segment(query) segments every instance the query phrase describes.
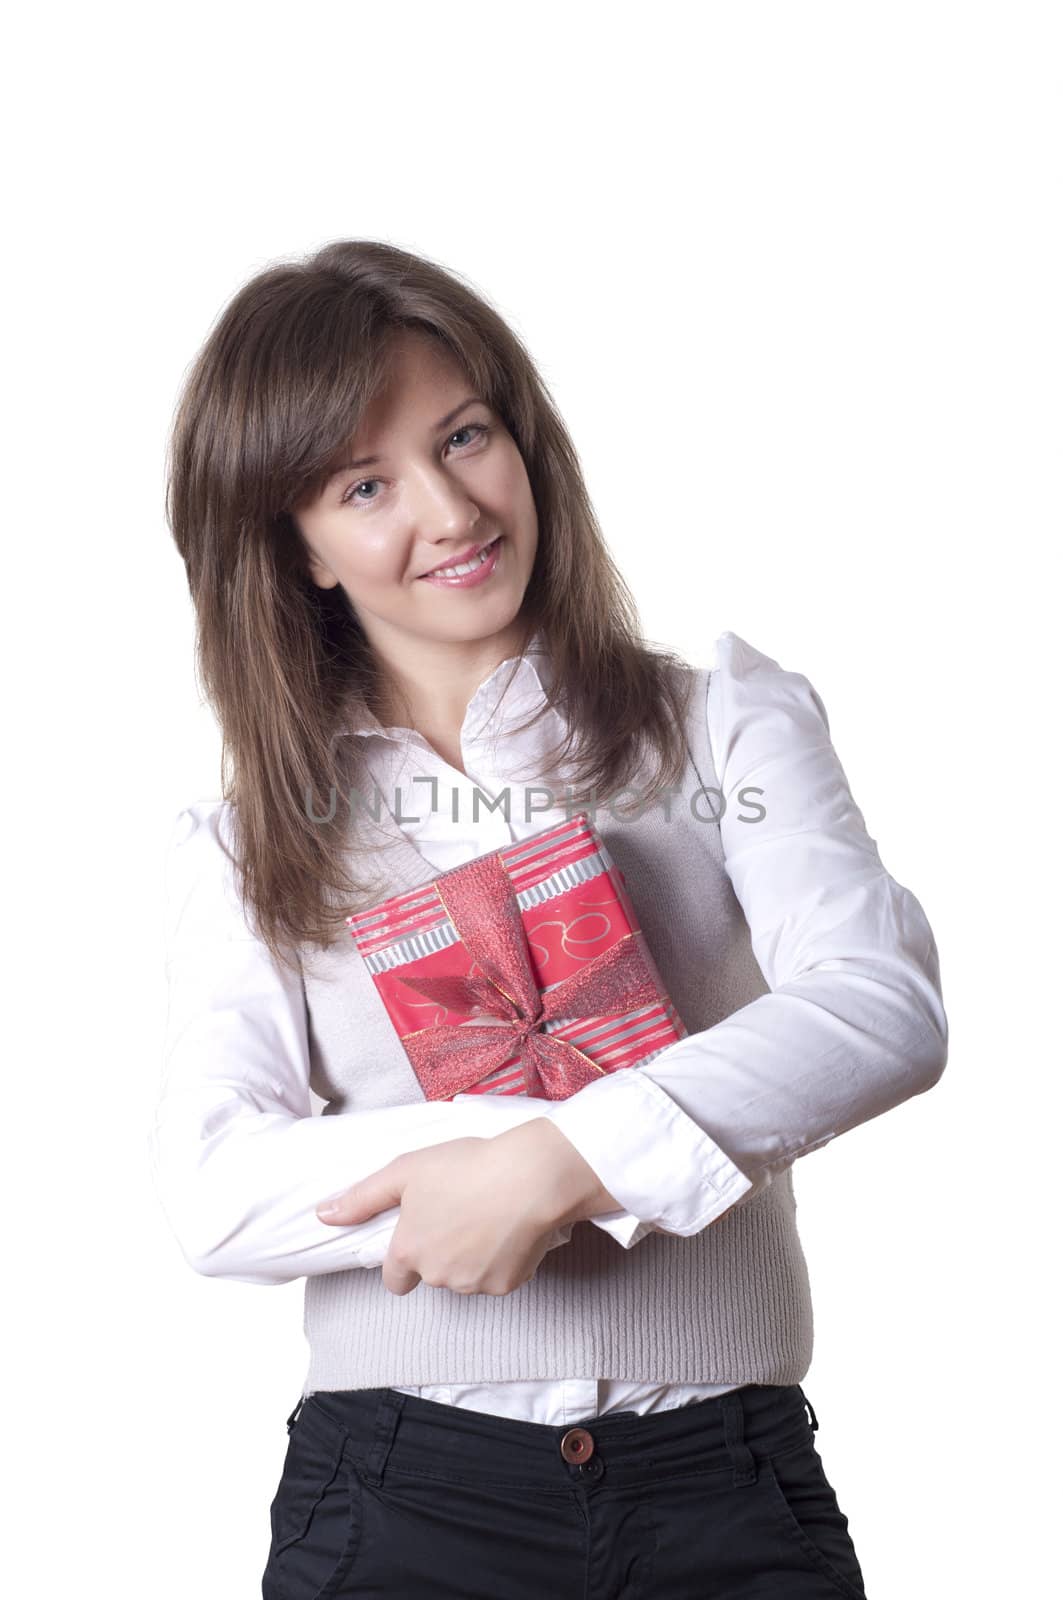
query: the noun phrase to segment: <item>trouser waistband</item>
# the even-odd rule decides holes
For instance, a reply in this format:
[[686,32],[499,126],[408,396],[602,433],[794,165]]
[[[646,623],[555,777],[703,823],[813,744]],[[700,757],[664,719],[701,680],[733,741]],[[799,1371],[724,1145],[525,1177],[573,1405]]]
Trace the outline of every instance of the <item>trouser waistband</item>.
[[800,1385],[748,1385],[662,1413],[617,1412],[562,1426],[533,1423],[427,1400],[388,1388],[316,1392],[301,1399],[288,1419],[288,1428],[308,1428],[347,1457],[368,1481],[379,1486],[388,1472],[434,1476],[475,1484],[514,1484],[563,1487],[573,1481],[593,1484],[608,1477],[613,1486],[693,1472],[729,1471],[736,1486],[756,1482],[758,1459],[800,1444],[818,1429],[818,1418]]

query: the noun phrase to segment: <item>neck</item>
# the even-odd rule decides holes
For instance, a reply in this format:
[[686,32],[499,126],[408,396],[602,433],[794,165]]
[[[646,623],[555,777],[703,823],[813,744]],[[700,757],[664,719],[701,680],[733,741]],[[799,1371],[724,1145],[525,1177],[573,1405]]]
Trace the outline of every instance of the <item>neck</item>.
[[391,655],[379,653],[381,684],[373,711],[384,726],[409,726],[429,737],[457,738],[469,704],[477,689],[502,662],[520,653],[531,633],[526,624],[514,622],[508,629],[487,639],[459,643],[431,640],[418,640],[414,654]]

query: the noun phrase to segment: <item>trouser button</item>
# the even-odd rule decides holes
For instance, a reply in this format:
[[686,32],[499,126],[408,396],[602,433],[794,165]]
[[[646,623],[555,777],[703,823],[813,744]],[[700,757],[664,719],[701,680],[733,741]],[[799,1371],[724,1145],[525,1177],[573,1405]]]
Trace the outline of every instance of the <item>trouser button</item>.
[[565,1461],[572,1463],[584,1463],[594,1454],[595,1442],[592,1436],[586,1429],[577,1427],[567,1431],[560,1442],[560,1451]]

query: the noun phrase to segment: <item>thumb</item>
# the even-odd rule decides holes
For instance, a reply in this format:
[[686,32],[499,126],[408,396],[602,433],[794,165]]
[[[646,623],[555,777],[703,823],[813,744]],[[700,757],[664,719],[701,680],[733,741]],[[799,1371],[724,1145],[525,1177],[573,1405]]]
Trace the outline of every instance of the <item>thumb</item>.
[[332,1224],[350,1224],[366,1220],[379,1212],[400,1204],[402,1189],[395,1176],[386,1169],[374,1173],[317,1204],[316,1213],[320,1219]]

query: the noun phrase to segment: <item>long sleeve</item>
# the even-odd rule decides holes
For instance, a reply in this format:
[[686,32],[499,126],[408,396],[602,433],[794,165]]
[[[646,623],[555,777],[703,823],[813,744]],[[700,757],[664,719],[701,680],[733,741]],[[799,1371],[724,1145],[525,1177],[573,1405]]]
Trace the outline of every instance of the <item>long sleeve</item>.
[[750,929],[753,950],[771,991],[720,1022],[671,1046],[646,1067],[612,1075],[551,1106],[550,1115],[624,1208],[613,1235],[628,1248],[654,1229],[684,1235],[697,1233],[737,1202],[763,1189],[798,1158],[935,1085],[946,1065],[948,1034],[935,940],[918,899],[888,874],[853,797],[831,738],[825,706],[806,676],[785,670],[732,632],[717,640],[717,664],[710,675],[705,717],[725,806],[720,825],[726,868]]
[[[354,1226],[329,1225],[315,1215],[318,1201],[379,1169],[402,1153],[460,1137],[489,1137],[543,1114],[541,1102],[520,1096],[479,1096],[456,1102],[427,1102],[330,1117],[312,1115],[305,999],[299,976],[280,967],[247,925],[221,838],[231,844],[223,805],[186,807],[176,819],[165,864],[167,1010],[162,1086],[148,1143],[152,1176],[162,1209],[188,1263],[201,1274],[268,1286],[313,1274],[381,1264],[400,1211],[396,1206]],[[568,1240],[571,1226],[559,1229],[553,1247]]]

